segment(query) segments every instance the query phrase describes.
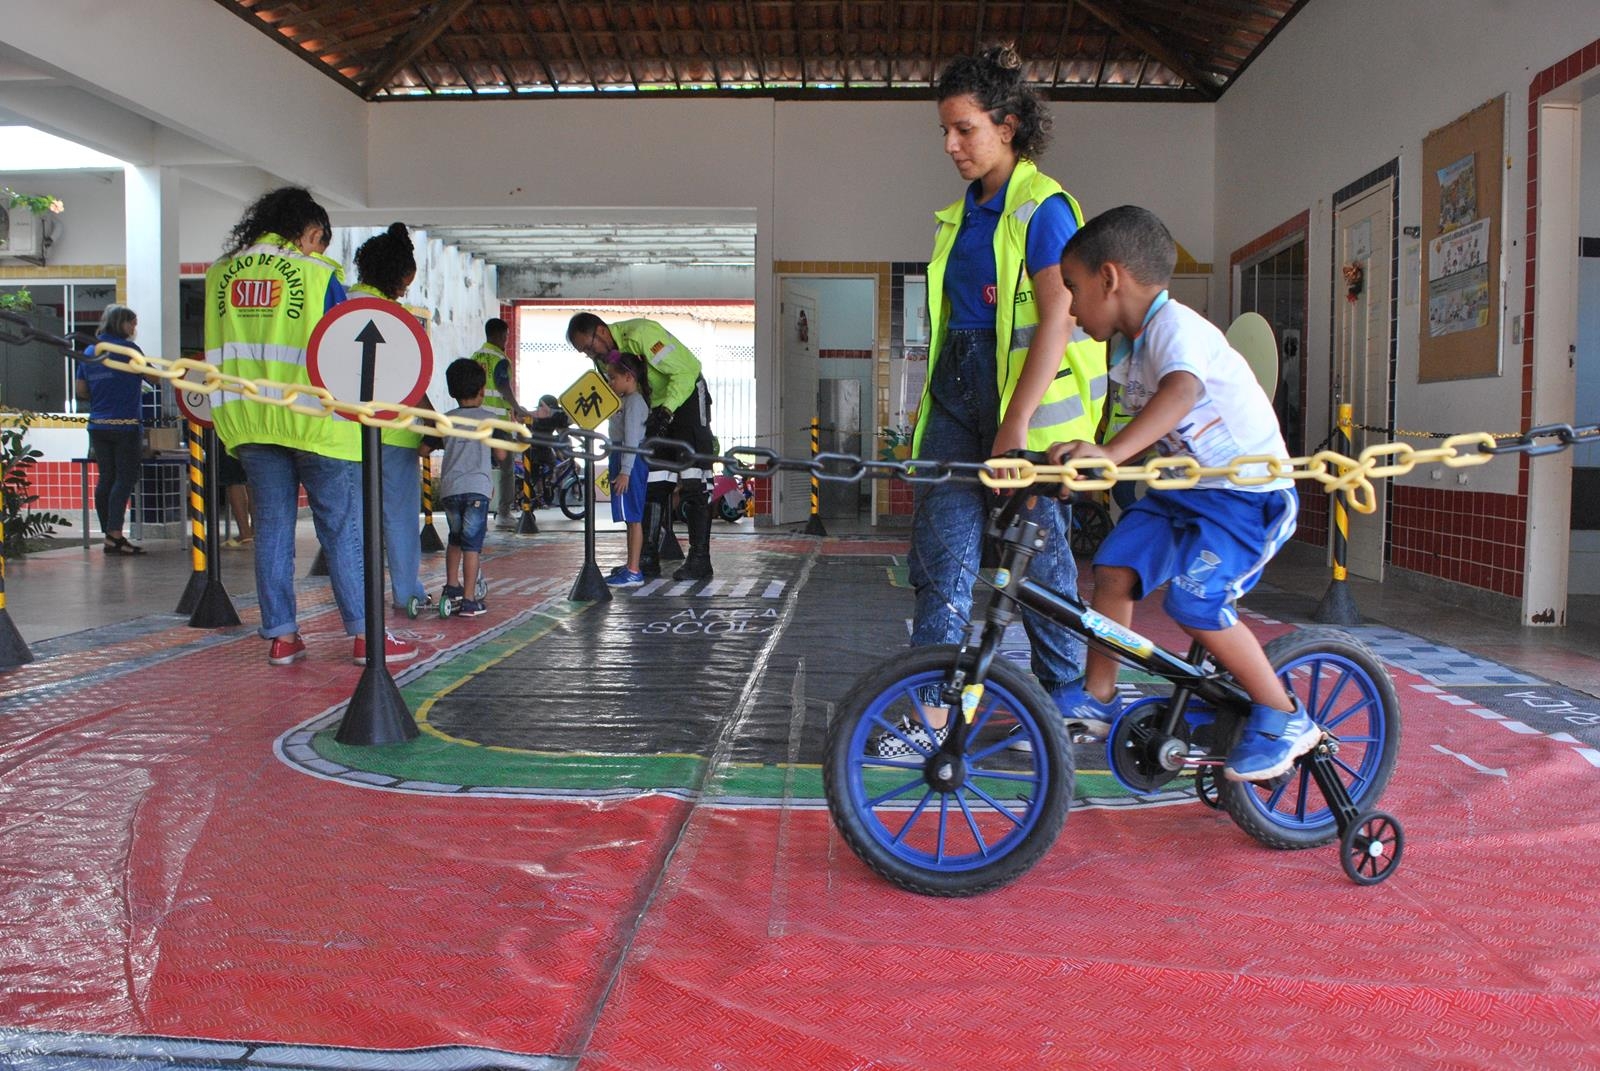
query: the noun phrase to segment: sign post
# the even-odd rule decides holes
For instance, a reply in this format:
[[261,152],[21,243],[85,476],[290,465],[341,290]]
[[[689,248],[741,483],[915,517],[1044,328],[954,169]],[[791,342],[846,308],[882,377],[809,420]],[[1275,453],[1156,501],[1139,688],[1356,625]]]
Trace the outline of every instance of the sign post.
[[[592,430],[618,410],[622,402],[596,370],[584,372],[559,398],[562,406],[581,427]],[[585,461],[585,560],[569,597],[573,601],[610,601],[611,594],[595,560],[595,462]]]
[[[220,527],[217,522],[221,506],[218,490],[220,442],[213,427],[211,393],[193,389],[181,379],[174,384],[177,402],[190,423],[190,509],[193,572],[176,612],[190,612],[189,627],[206,629],[237,626],[241,621],[222,582],[220,572]],[[199,459],[193,437],[197,426],[200,430]]]
[[[392,398],[407,406],[420,401],[432,372],[432,350],[426,335],[402,306],[378,298],[360,298],[335,306],[318,324],[308,345],[307,362],[311,380],[344,403]],[[382,551],[381,458],[381,429],[362,424],[365,632],[366,665],[334,738],[343,745],[371,745],[402,743],[418,736],[415,721],[387,667]]]

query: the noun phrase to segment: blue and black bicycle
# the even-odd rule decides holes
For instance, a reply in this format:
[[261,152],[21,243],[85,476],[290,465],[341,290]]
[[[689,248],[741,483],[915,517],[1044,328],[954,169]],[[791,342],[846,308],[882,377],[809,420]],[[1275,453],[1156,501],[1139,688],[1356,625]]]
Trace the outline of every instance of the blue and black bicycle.
[[1284,776],[1264,783],[1223,780],[1220,771],[1250,709],[1248,696],[1195,644],[1183,659],[1086,607],[1074,594],[1055,591],[1028,578],[1028,564],[1042,544],[1038,525],[1019,516],[1019,508],[1038,491],[1024,486],[1003,497],[991,515],[989,534],[1002,548],[980,635],[974,644],[921,647],[902,652],[857,682],[838,708],[827,735],[823,774],[830,812],[843,838],[870,868],[896,885],[927,895],[966,896],[991,890],[1018,878],[1036,863],[1059,837],[1074,795],[1074,749],[1054,703],[1025,670],[997,656],[1004,632],[1025,607],[1051,618],[1119,661],[1170,682],[1171,694],[1127,705],[1105,744],[1109,768],[1120,783],[1135,794],[1156,794],[1187,774],[1201,802],[1224,809],[1245,832],[1272,849],[1302,849],[1339,841],[1342,869],[1356,884],[1373,885],[1394,874],[1405,843],[1399,820],[1375,807],[1394,771],[1402,717],[1393,685],[1378,659],[1355,637],[1332,628],[1301,628],[1269,643],[1265,650],[1283,685],[1297,695],[1324,731],[1321,741]]

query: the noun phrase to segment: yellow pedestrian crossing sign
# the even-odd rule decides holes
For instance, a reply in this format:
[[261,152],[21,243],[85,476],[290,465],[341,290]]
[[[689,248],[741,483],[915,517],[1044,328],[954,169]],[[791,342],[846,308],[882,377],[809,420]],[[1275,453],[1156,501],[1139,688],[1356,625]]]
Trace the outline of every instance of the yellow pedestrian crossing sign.
[[583,428],[593,430],[621,407],[620,399],[611,389],[606,379],[596,371],[590,369],[577,379],[559,398],[562,408]]

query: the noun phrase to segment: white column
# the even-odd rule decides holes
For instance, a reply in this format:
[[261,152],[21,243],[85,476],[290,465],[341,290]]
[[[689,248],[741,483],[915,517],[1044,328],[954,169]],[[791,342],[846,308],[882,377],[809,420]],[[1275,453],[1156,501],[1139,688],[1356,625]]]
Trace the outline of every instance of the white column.
[[125,228],[127,284],[127,303],[139,317],[137,340],[145,353],[173,359],[179,356],[178,173],[171,167],[125,165]]

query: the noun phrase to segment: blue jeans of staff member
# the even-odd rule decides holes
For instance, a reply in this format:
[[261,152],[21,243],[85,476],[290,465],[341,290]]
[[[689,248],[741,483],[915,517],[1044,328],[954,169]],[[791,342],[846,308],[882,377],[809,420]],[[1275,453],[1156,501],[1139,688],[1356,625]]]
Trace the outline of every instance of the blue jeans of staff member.
[[[911,646],[960,643],[971,619],[973,580],[980,566],[983,535],[996,495],[979,483],[951,482],[918,486],[909,562],[909,579],[915,591],[915,616]],[[933,369],[929,417],[920,442],[919,456],[930,459],[962,461],[987,461],[998,426],[999,408],[994,331],[952,330]],[[1022,619],[1032,647],[1031,668],[1039,682],[1057,703],[1078,693],[1073,686],[1082,677],[1083,645],[1072,633],[1026,609]],[[1048,492],[1041,494],[1032,510],[1021,513],[1039,524],[1046,544],[1033,558],[1028,576],[1058,592],[1077,595],[1077,569],[1064,532],[1063,511]]]
[[256,530],[255,567],[261,618],[260,635],[269,639],[298,633],[295,587],[295,529],[298,516],[298,489],[304,485],[310,504],[315,531],[324,550],[335,601],[347,635],[364,636],[365,622],[361,464],[280,446],[250,444],[239,447],[237,455],[245,469],[254,502]]
[[137,426],[123,430],[89,430],[91,453],[97,464],[97,479],[94,491],[95,508],[103,535],[123,533],[127,504],[140,477],[142,462],[142,432]]
[[420,543],[421,481],[419,454],[415,447],[383,444],[381,448],[382,460],[382,526],[394,608],[404,609],[410,599],[425,600],[426,592],[419,578],[421,556]]

